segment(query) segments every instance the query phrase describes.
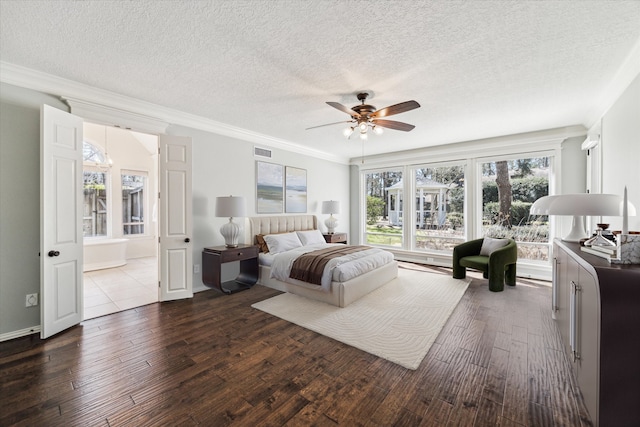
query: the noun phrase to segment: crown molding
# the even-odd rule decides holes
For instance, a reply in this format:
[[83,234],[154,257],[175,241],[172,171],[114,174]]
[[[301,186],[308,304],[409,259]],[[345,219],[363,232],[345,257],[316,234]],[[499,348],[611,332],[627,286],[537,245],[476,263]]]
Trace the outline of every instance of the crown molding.
[[558,149],[564,140],[573,137],[584,137],[587,133],[587,129],[581,125],[567,127],[475,140],[435,146],[365,157],[363,164],[361,158],[352,158],[350,164],[359,166],[362,170],[374,168],[453,161],[491,156],[507,155],[517,151],[528,152],[534,152]]
[[[94,119],[108,124],[114,120],[118,123],[125,123],[123,127],[133,127],[125,124],[134,124],[139,130],[166,129],[169,125],[182,126],[242,140],[337,163],[348,164],[349,158],[308,148],[292,142],[223,123],[200,116],[165,107],[70,80],[6,62],[0,60],[0,82],[13,85],[61,97],[64,101],[70,101],[70,107],[74,102],[76,111],[83,111],[88,114],[92,114]],[[127,113],[132,116],[127,118]]]

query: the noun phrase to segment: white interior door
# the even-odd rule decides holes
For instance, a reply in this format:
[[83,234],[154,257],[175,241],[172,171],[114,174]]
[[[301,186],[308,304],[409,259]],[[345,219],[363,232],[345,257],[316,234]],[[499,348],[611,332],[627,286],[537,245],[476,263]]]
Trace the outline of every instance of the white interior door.
[[161,301],[189,298],[193,296],[192,285],[192,247],[191,243],[192,231],[192,173],[191,138],[163,135],[159,135],[160,155],[160,216],[159,248],[160,256],[160,292],[159,297]]
[[41,297],[41,337],[46,338],[81,322],[83,317],[83,278],[82,274],[83,260],[82,211],[82,176],[83,168],[82,145],[83,119],[43,104],[41,111],[40,197],[41,201],[40,223]]

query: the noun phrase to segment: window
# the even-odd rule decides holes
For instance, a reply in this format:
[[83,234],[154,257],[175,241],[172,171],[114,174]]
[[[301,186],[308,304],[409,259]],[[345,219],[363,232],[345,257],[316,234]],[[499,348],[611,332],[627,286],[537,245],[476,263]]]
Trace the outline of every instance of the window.
[[549,228],[547,216],[529,216],[529,208],[535,200],[549,194],[549,174],[551,161],[550,157],[530,157],[481,163],[480,168],[482,184],[482,235],[487,237],[512,238],[518,242],[518,254],[519,260],[535,261],[549,261]]
[[147,177],[145,173],[124,173],[121,175],[122,185],[123,235],[136,235],[145,233],[145,189]]
[[83,224],[83,236],[88,237],[107,236],[107,173],[98,171],[85,171],[83,172],[84,182]]
[[398,170],[386,170],[378,172],[369,172],[364,175],[364,180],[366,200],[366,219],[365,240],[366,244],[399,247],[403,247],[403,201],[402,172]]
[[83,159],[84,163],[83,178],[84,197],[83,206],[83,237],[92,237],[107,236],[108,232],[108,192],[109,166],[106,160],[106,157],[98,147],[86,141],[83,141]]
[[414,170],[415,205],[415,218],[416,230],[414,236],[414,246],[416,250],[452,252],[453,247],[465,240],[464,215],[464,196],[465,168],[462,164],[454,166],[428,167],[419,168]]

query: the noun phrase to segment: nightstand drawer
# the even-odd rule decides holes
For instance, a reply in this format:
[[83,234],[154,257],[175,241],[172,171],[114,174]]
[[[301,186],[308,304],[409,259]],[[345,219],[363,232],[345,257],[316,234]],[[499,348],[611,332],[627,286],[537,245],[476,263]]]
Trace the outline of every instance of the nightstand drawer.
[[244,260],[253,258],[257,257],[258,253],[258,246],[249,246],[251,247],[236,248],[238,249],[229,248],[220,254],[222,263]]
[[332,234],[323,234],[324,238],[327,243],[347,243],[347,233],[336,233]]

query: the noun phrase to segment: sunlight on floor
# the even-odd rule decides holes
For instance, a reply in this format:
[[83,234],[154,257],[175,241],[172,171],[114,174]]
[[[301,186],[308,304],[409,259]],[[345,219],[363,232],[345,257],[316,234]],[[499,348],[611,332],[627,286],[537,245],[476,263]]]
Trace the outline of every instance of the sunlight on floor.
[[84,320],[90,319],[144,305],[158,301],[158,281],[157,258],[153,257],[128,260],[126,265],[116,268],[92,271],[84,273]]

